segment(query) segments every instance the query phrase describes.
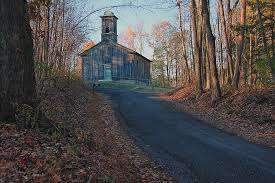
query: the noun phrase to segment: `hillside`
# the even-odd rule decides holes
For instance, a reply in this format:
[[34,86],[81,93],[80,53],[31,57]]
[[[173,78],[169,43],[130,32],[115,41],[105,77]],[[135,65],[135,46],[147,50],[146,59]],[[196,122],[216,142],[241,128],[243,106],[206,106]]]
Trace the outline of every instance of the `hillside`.
[[156,166],[142,151],[135,146],[133,142],[126,134],[118,122],[110,105],[110,101],[103,95],[91,92],[86,86],[79,81],[74,81],[61,78],[55,84],[46,88],[46,93],[41,103],[43,111],[56,127],[56,129],[50,133],[40,132],[39,129],[31,129],[27,130],[19,127],[13,123],[6,124],[0,122],[0,182],[114,182],[157,182],[160,180],[172,180],[166,174],[160,171],[160,167]]
[[213,104],[211,99],[211,95],[209,91],[203,94],[201,97],[197,98],[193,88],[181,88],[160,96],[170,101],[177,110],[181,110],[191,114],[209,124],[233,134],[240,136],[250,141],[270,146],[275,147],[275,96],[275,87],[270,88],[260,89],[242,89],[239,91],[234,92],[230,90],[226,91],[221,99]]

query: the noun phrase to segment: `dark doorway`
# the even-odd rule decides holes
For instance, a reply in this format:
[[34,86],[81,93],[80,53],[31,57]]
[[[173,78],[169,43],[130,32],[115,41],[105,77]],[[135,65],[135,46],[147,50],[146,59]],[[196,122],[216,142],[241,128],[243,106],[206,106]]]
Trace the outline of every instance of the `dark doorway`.
[[110,31],[109,27],[106,27],[106,33],[109,33]]

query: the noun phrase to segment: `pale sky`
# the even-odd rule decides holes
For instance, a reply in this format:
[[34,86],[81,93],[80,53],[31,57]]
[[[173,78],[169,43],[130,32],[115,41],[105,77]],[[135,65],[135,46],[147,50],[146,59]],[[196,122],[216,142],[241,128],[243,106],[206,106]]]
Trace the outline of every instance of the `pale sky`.
[[[145,8],[149,10],[124,7],[122,8],[111,9],[118,18],[118,35],[128,26],[136,27],[137,23],[142,22],[146,31],[146,32],[150,32],[153,25],[159,22],[164,20],[175,21],[176,13],[176,9],[172,8],[163,10],[157,9]],[[85,9],[97,9],[111,5],[115,5],[128,4],[130,0],[90,0],[89,6]],[[93,23],[94,26],[100,28],[101,24],[101,20],[99,16],[103,14],[104,11],[94,14],[89,17],[89,21]],[[101,29],[98,29],[96,32],[93,32],[89,35],[90,39],[95,40],[99,42],[101,38]],[[156,4],[156,2],[161,2],[158,0],[137,0],[133,2],[140,5]],[[144,55],[150,59],[152,58],[152,50],[147,46],[146,46]]]

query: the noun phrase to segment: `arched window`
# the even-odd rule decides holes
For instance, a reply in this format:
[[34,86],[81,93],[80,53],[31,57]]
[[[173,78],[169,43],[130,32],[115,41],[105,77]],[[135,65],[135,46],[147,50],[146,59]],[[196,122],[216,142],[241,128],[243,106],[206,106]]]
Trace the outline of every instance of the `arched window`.
[[107,26],[105,32],[108,33],[110,32],[109,26],[108,28]]

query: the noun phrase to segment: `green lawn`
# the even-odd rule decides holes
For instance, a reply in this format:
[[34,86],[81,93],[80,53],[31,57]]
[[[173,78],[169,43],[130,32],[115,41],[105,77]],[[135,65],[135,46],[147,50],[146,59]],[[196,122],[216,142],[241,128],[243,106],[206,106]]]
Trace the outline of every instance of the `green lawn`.
[[111,88],[124,89],[128,89],[133,91],[148,92],[162,92],[160,93],[168,92],[172,89],[170,88],[165,88],[159,87],[149,86],[142,84],[136,84],[135,82],[131,81],[101,81],[100,83],[99,81],[100,87],[98,88]]

